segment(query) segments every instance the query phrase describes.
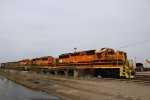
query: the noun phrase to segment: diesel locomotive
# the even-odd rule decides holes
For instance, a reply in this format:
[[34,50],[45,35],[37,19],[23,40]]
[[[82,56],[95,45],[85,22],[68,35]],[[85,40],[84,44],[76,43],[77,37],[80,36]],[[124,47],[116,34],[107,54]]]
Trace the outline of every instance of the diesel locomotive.
[[51,56],[39,57],[41,58],[26,59],[15,62],[12,62],[16,65],[14,65],[10,64],[12,66],[8,66],[11,62],[6,63],[2,63],[2,67],[5,68],[19,69],[28,70],[34,70],[39,69],[44,70],[42,69],[49,71],[54,70],[59,71],[76,70],[88,72],[92,75],[98,77],[96,76],[109,77],[119,77],[130,78],[134,78],[135,76],[135,72],[133,67],[129,62],[127,58],[127,53],[123,51],[115,51],[114,49],[110,48],[101,48],[103,49],[96,50],[92,50],[76,52],[63,54],[59,55],[58,59]]

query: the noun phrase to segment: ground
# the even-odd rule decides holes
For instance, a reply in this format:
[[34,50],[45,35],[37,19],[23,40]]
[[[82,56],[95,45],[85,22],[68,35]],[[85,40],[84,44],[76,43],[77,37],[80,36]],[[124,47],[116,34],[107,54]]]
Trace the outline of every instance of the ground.
[[57,76],[47,75],[37,74],[29,72],[19,72],[1,71],[1,75],[7,78],[25,86],[29,88],[30,88],[43,91],[50,93],[56,94],[62,97],[62,99],[66,99],[71,100],[69,99],[76,100],[150,100],[150,86],[148,85],[141,84],[135,83],[132,81],[123,81],[111,80],[99,79],[95,81],[96,80],[86,79],[76,79],[68,77]]

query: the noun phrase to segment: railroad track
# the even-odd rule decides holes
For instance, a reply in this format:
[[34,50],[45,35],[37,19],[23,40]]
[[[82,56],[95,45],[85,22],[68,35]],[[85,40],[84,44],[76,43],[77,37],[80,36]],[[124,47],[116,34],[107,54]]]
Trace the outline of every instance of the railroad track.
[[86,78],[83,80],[94,81],[100,82],[103,81],[107,82],[114,81],[118,81],[127,82],[127,83],[131,82],[144,85],[146,86],[150,86],[150,75],[149,77],[145,76],[138,76],[134,79],[129,79],[115,78],[95,78],[97,77],[91,78]]
[[150,85],[150,73],[148,72],[141,72],[136,74],[136,78],[132,80],[135,82],[147,85]]
[[150,78],[142,78],[128,79],[116,79],[112,78],[114,79],[109,78],[111,79],[104,78],[104,80],[111,81],[118,81],[127,82],[127,83],[131,82],[144,85],[149,86],[150,86]]
[[[83,80],[92,81],[102,82],[103,81],[107,82],[112,81],[117,81],[128,82],[126,83],[131,82],[144,85],[149,86],[150,86],[150,74],[145,74],[147,75],[143,74],[137,74],[135,79],[131,79],[117,78],[101,78],[93,77],[89,78],[91,77],[85,78],[80,79],[79,77],[79,80]],[[62,75],[61,77],[63,77]]]

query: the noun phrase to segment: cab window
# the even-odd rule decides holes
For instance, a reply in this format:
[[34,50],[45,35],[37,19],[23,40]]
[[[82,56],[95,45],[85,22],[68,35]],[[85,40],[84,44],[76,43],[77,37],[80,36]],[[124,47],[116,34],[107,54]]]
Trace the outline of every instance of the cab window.
[[101,58],[102,57],[101,53],[98,53],[98,58]]
[[113,55],[113,51],[112,50],[108,50],[107,53],[107,55]]

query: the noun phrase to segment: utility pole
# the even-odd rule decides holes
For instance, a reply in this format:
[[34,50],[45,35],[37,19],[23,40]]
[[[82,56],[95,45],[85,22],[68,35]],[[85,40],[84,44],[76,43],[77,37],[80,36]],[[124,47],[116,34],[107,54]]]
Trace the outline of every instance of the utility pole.
[[135,69],[136,67],[136,56],[135,58]]
[[118,66],[118,53],[117,55],[117,68]]
[[145,62],[147,68],[147,59],[145,60],[146,62],[146,64]]

